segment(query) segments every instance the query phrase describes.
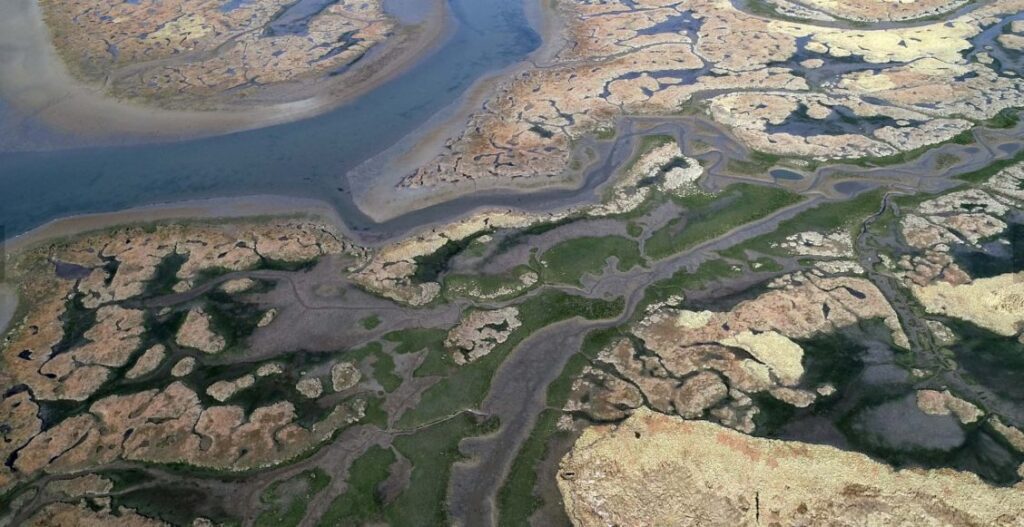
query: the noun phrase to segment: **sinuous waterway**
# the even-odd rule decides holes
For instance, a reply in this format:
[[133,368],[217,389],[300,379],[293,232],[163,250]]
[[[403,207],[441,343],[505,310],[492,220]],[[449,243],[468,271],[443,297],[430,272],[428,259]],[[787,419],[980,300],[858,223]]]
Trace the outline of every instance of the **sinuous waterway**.
[[[362,212],[353,197],[372,184],[397,175],[385,161],[405,152],[425,130],[430,130],[475,81],[524,59],[542,43],[526,10],[536,7],[535,0],[446,0],[454,30],[438,50],[398,76],[351,103],[317,117],[248,132],[170,143],[49,150],[40,152],[0,152],[0,224],[11,238],[49,221],[70,215],[116,211],[143,205],[220,197],[268,195],[316,199],[334,207],[353,232],[365,241],[386,239],[430,222],[444,220],[479,206],[510,206],[539,211],[595,200],[595,188],[603,184],[630,155],[635,137],[665,126],[686,145],[694,136],[716,148],[707,162],[709,186],[721,186],[737,179],[722,173],[725,159],[747,157],[747,149],[735,141],[727,130],[700,117],[623,118],[617,127],[620,133],[614,142],[581,141],[581,147],[591,149],[594,161],[576,188],[559,187],[527,193],[500,191],[481,192],[405,213],[379,224]],[[879,183],[933,191],[947,184],[947,176],[978,169],[995,160],[1008,158],[1024,147],[1022,126],[976,134],[977,146],[947,144],[905,164],[878,169],[841,165],[806,174],[778,169],[755,179],[803,192],[821,192],[832,197],[849,196]],[[404,24],[423,18],[426,3],[415,0],[385,0],[384,5]],[[17,129],[29,139],[54,132],[37,123]],[[955,155],[961,162],[942,170],[935,170],[936,155]],[[988,31],[974,41],[979,48],[991,43],[996,31]],[[0,117],[14,110],[0,98]],[[999,27],[1024,15],[1005,20]],[[315,0],[301,5],[318,6]]]
[[[112,211],[146,204],[215,197],[270,194],[315,198],[333,203],[354,230],[372,225],[352,203],[344,173],[419,127],[438,111],[457,100],[469,86],[484,75],[519,61],[540,45],[540,37],[530,25],[523,1],[495,0],[447,0],[454,23],[454,34],[436,51],[415,66],[352,103],[318,117],[253,131],[174,143],[34,152],[0,152],[0,223],[11,237],[51,220],[68,215]],[[384,4],[410,8],[409,1],[394,1]],[[47,133],[36,126],[31,133]],[[0,100],[0,112],[7,106]]]

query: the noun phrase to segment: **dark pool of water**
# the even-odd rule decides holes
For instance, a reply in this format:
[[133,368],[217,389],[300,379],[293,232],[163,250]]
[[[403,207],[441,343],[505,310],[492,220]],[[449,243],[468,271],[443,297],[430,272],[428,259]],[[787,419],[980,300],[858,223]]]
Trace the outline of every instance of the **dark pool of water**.
[[273,36],[290,35],[304,35],[308,33],[308,25],[311,19],[333,4],[337,3],[337,0],[298,0],[282,11],[267,27],[266,33]]
[[890,117],[882,116],[863,117],[857,116],[853,110],[843,105],[834,105],[827,117],[819,119],[810,116],[808,107],[801,103],[798,109],[789,115],[781,124],[767,124],[766,133],[785,133],[802,137],[809,137],[819,135],[844,135],[849,134],[870,136],[878,129],[886,127],[897,127],[897,120]]
[[649,27],[637,31],[637,35],[658,35],[664,33],[671,32],[684,34],[690,37],[693,42],[697,42],[697,35],[704,21],[694,18],[691,11],[687,11],[678,15],[668,17],[666,20]]
[[1005,239],[1008,243],[997,240],[982,244],[980,250],[969,246],[959,246],[953,249],[952,253],[957,264],[974,278],[982,278],[995,276],[1007,273],[1020,272],[1024,267],[1024,224],[1016,223],[1010,223],[1005,235]]
[[870,184],[864,182],[852,181],[845,181],[836,184],[834,188],[838,193],[850,196],[860,193],[872,187]]
[[1011,72],[1015,76],[1020,74],[1024,65],[1024,54],[1004,48],[996,39],[1007,30],[1008,26],[1016,21],[1024,20],[1024,11],[1005,18],[987,28],[979,34],[971,39],[973,47],[966,55],[969,59],[975,60],[978,53],[985,52],[994,60],[993,69],[1005,75]]
[[997,147],[999,151],[1009,156],[1014,156],[1021,150],[1022,146],[1019,144],[1007,143],[1006,144],[1002,144]]
[[784,169],[775,169],[770,171],[770,175],[776,180],[795,181],[799,181],[804,179],[804,175],[790,170]]
[[1024,377],[1024,346],[1014,338],[1002,336],[969,323],[955,320],[943,320],[945,324],[955,331],[959,338],[958,342],[952,346],[958,365],[982,386],[1010,402],[1019,404],[1024,402],[1024,385],[1019,380]]
[[[248,132],[168,144],[91,148],[46,152],[0,153],[0,226],[6,227],[6,236],[14,236],[53,219],[74,214],[119,210],[144,204],[214,197],[267,194],[317,198],[334,204],[353,229],[369,229],[375,225],[354,207],[343,174],[426,122],[434,114],[457,99],[478,77],[521,60],[540,45],[540,38],[531,27],[524,9],[524,1],[496,0],[449,0],[448,5],[457,23],[452,37],[436,52],[399,77],[344,107],[311,119]],[[392,7],[408,8],[408,1],[396,0]]]
[[92,273],[93,269],[89,267],[85,267],[74,263],[59,261],[54,261],[55,274],[59,277],[68,280],[76,280],[85,278]]

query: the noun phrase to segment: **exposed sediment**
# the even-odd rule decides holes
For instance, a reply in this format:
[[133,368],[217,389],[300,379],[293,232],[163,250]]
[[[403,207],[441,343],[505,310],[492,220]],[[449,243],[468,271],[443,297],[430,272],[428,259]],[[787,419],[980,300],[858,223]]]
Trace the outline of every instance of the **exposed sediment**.
[[356,62],[391,35],[396,25],[384,13],[378,0],[335,2],[304,18],[290,12],[302,8],[284,0],[262,0],[226,4],[188,0],[109,3],[90,0],[41,2],[45,18],[54,36],[54,44],[74,74],[89,83],[101,84],[112,97],[145,100],[165,105],[186,104],[192,108],[230,94],[230,100],[259,99],[260,90],[271,86],[317,80]]
[[[562,175],[571,164],[573,145],[586,134],[612,127],[616,116],[624,114],[672,114],[706,99],[710,117],[731,127],[749,147],[774,154],[803,156],[819,159],[883,157],[946,141],[1004,109],[1022,106],[1020,81],[962,53],[989,24],[1020,11],[1014,0],[996,2],[961,14],[954,19],[911,26],[863,30],[775,20],[739,11],[730,1],[718,0],[680,3],[656,1],[594,3],[562,0],[557,7],[568,21],[566,46],[552,63],[528,70],[510,80],[470,118],[464,132],[447,143],[444,152],[406,178],[400,186],[434,188],[468,184],[480,188],[530,182]],[[823,68],[835,72],[820,78],[806,72]],[[852,128],[841,123],[852,118],[869,124]],[[925,12],[950,7],[945,3],[924,8]]]
[[751,437],[712,423],[686,420],[641,410],[621,424],[587,428],[561,464],[557,479],[571,521],[577,526],[632,525],[730,525],[799,524],[862,525],[867,521],[890,525],[919,525],[923,524],[1021,526],[1019,511],[1024,505],[1021,488],[994,488],[971,474],[947,470],[895,470],[864,455],[827,446]]

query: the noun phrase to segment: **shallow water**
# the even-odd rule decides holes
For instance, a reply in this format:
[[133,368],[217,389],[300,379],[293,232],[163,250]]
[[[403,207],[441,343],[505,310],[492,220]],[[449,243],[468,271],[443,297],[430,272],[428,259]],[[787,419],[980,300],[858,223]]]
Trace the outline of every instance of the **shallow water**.
[[[425,123],[432,115],[453,102],[478,78],[521,60],[540,45],[540,39],[527,20],[523,1],[493,0],[448,0],[456,27],[452,36],[442,47],[412,68],[350,104],[314,118],[258,130],[174,143],[36,152],[0,153],[0,186],[3,190],[0,223],[11,237],[53,219],[74,214],[117,210],[145,204],[214,197],[266,194],[316,198],[332,203],[355,230],[373,224],[354,206],[343,174]],[[407,0],[392,0],[388,7],[411,18],[420,16]]]
[[871,187],[871,185],[867,183],[855,181],[844,181],[836,184],[834,188],[836,192],[845,195],[854,195],[864,191]]
[[1008,25],[1016,21],[1024,20],[1024,11],[1003,19],[987,28],[972,39],[973,49],[965,55],[970,58],[976,60],[978,53],[986,53],[997,62],[998,68],[1004,72],[1014,72],[1017,76],[1021,73],[1022,59],[1023,55],[1018,52],[1008,50],[998,43],[997,38],[1006,31]]
[[414,24],[422,22],[429,15],[431,8],[431,3],[421,0],[383,0],[383,7],[388,14],[394,17],[403,24]]
[[777,180],[794,181],[798,181],[803,180],[805,176],[799,173],[790,170],[784,169],[774,169],[770,171],[770,175]]
[[308,31],[308,25],[311,19],[323,11],[338,0],[298,0],[283,10],[267,27],[267,33],[274,36],[285,35],[306,35]]
[[885,448],[900,450],[908,450],[921,449],[947,451],[954,449],[962,445],[966,438],[963,430],[953,415],[927,415],[918,408],[914,393],[898,399],[892,400],[864,410],[853,419],[853,430],[866,435],[872,443],[876,443]]
[[5,332],[17,308],[17,295],[13,288],[4,284],[0,284],[0,333]]
[[808,109],[806,105],[801,105],[799,109],[788,117],[780,124],[768,124],[765,129],[769,134],[786,133],[801,137],[809,137],[819,135],[841,135],[850,134],[871,136],[879,129],[885,127],[898,127],[897,120],[887,117],[858,117],[852,110],[845,106],[839,105],[834,106],[828,116],[824,118],[813,118],[808,115]]

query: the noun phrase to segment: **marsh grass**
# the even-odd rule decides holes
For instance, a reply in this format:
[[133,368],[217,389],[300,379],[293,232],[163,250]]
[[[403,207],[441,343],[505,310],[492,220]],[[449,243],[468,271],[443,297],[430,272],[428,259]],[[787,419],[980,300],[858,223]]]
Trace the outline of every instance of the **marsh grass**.
[[383,506],[378,487],[388,476],[389,468],[396,459],[394,452],[389,448],[384,448],[374,445],[351,464],[346,482],[348,490],[333,501],[328,509],[318,522],[319,526],[328,527],[340,525],[360,525],[383,520]]
[[844,230],[853,236],[865,218],[877,212],[881,206],[883,189],[864,193],[846,201],[834,203],[823,203],[801,213],[790,219],[781,222],[776,230],[771,233],[756,237],[719,252],[722,256],[739,260],[746,260],[745,252],[750,251],[769,255],[786,256],[786,251],[775,246],[787,237],[801,232],[812,231],[828,233],[838,230]]
[[318,524],[323,527],[338,525],[361,525],[369,523],[382,523],[390,525],[443,525],[449,523],[446,498],[452,465],[462,457],[457,445],[465,438],[484,434],[494,430],[498,424],[494,419],[481,421],[463,412],[410,433],[397,436],[392,447],[413,465],[408,484],[392,502],[385,503],[379,486],[388,476],[390,467],[397,458],[392,450],[374,446],[354,462],[349,472],[349,491],[336,498]]
[[498,494],[499,525],[506,526],[528,525],[530,517],[545,501],[535,493],[537,481],[537,465],[548,456],[551,443],[556,437],[564,437],[568,432],[557,429],[557,422],[562,413],[561,409],[568,399],[574,381],[597,353],[611,343],[613,339],[621,334],[616,328],[591,332],[585,338],[579,352],[572,356],[557,379],[548,386],[546,395],[547,407],[539,416],[533,430],[518,452],[509,473]]
[[331,477],[319,467],[301,472],[289,480],[274,482],[261,496],[260,501],[266,508],[255,520],[255,527],[295,527],[301,522],[306,513],[309,501],[325,489],[330,482]]
[[459,366],[455,364],[441,342],[430,343],[426,347],[430,350],[428,358],[415,373],[416,376],[442,376],[441,380],[424,392],[418,405],[403,415],[399,422],[401,428],[410,428],[433,422],[464,410],[477,407],[488,391],[494,373],[512,350],[525,338],[546,326],[578,316],[590,320],[606,319],[616,317],[624,308],[624,299],[606,300],[588,299],[558,291],[549,290],[529,298],[518,305],[521,327],[511,333],[506,341],[498,345],[488,354],[471,363]]
[[581,285],[582,278],[587,275],[598,275],[605,269],[608,258],[615,257],[617,261],[616,267],[621,273],[645,264],[636,241],[619,236],[606,236],[604,237],[583,237],[567,240],[558,244],[541,254],[538,259],[541,265],[540,274],[543,281],[550,283],[559,283],[573,285]]
[[662,259],[723,235],[736,228],[768,216],[781,209],[799,202],[804,198],[796,194],[780,189],[741,183],[730,186],[717,195],[692,195],[679,203],[687,209],[684,217],[675,219],[652,233],[645,243],[644,248],[646,255],[653,259]]

